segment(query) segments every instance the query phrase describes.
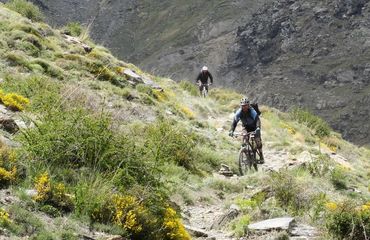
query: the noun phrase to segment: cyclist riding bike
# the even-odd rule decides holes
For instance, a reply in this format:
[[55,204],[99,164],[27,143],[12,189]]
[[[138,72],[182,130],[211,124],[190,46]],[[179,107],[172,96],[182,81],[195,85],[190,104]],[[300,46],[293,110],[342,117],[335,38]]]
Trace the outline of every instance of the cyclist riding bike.
[[229,135],[231,138],[234,134],[235,129],[239,121],[241,120],[243,125],[243,130],[250,132],[255,131],[255,139],[260,156],[260,164],[264,163],[264,159],[262,149],[261,128],[261,122],[259,117],[256,111],[250,106],[250,102],[245,98],[243,98],[240,103],[241,107],[236,113],[234,117],[234,118]]
[[[204,66],[203,66],[200,73],[199,74],[196,79],[196,83],[199,85],[200,95],[202,95],[202,91],[204,87],[205,88],[208,95],[208,85],[214,84],[213,83],[213,77],[209,71],[208,72],[208,67]],[[208,77],[210,80],[210,84],[208,84]]]

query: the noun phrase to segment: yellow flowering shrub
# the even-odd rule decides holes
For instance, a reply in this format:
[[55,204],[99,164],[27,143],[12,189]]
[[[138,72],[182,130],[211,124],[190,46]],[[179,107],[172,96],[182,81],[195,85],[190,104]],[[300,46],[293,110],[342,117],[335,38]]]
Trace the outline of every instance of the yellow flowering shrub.
[[122,74],[124,72],[125,68],[120,66],[116,66],[118,67],[115,67],[115,72],[119,74]]
[[113,221],[119,226],[123,227],[125,229],[129,232],[134,233],[138,233],[142,231],[143,227],[140,221],[139,222],[139,217],[145,213],[145,209],[143,205],[139,203],[139,202],[135,197],[131,196],[126,196],[116,195],[113,197],[113,201],[114,209],[115,213],[113,217]]
[[325,204],[325,208],[330,211],[335,211],[338,207],[336,203],[334,202],[328,202]]
[[338,204],[327,213],[326,218],[326,226],[329,232],[333,237],[333,239],[346,239],[367,240],[370,233],[370,203],[366,203],[359,206],[352,202],[344,202],[339,204]]
[[289,134],[294,135],[296,132],[295,128],[286,123],[281,123],[281,125],[280,123],[281,127],[287,130]]
[[50,197],[51,191],[51,185],[48,173],[46,172],[37,177],[35,181],[35,187],[38,195],[34,196],[34,200],[38,202],[43,202],[47,201]]
[[191,238],[189,234],[185,229],[184,225],[181,222],[180,218],[177,217],[176,212],[175,210],[169,207],[168,207],[165,212],[163,227],[166,232],[166,239],[173,240],[190,240]]
[[180,106],[179,104],[178,109],[185,117],[189,119],[193,119],[195,118],[195,114],[189,107],[181,105]]
[[11,223],[10,216],[9,218],[9,213],[3,209],[1,207],[0,209],[0,225],[6,225],[10,223]]
[[6,187],[13,182],[16,181],[17,173],[16,161],[16,157],[14,151],[12,151],[5,147],[1,147],[0,150],[0,188]]
[[169,93],[168,95],[167,91],[163,90],[159,90],[153,89],[153,91],[152,92],[155,98],[156,99],[161,102],[165,102],[169,100]]
[[71,196],[67,194],[66,188],[64,184],[60,183],[53,184],[51,181],[47,172],[46,172],[37,177],[35,183],[35,188],[38,194],[33,199],[38,202],[46,205],[47,204],[52,206],[60,210],[67,212],[73,210],[74,206]]
[[15,93],[10,93],[3,95],[5,94],[0,95],[1,96],[1,100],[4,104],[6,106],[10,109],[14,111],[22,111],[30,103],[29,99]]

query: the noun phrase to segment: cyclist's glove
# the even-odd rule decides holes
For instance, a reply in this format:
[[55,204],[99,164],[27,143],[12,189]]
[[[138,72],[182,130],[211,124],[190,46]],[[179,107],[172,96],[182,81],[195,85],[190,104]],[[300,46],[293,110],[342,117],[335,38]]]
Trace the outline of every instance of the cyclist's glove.
[[232,137],[234,136],[234,132],[233,131],[229,131],[229,136]]

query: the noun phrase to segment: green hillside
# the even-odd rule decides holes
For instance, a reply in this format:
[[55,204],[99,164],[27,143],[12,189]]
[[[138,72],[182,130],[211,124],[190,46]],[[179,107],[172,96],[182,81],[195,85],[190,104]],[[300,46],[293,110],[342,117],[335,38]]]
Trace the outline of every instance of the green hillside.
[[[75,24],[70,24],[62,29],[54,29],[42,22],[41,13],[31,5],[0,5],[0,127],[0,235],[6,239],[197,239],[190,229],[200,215],[192,209],[209,211],[216,208],[225,211],[233,204],[240,207],[239,214],[216,230],[225,240],[254,235],[247,227],[250,222],[287,215],[295,217],[297,222],[311,225],[317,229],[319,238],[334,238],[365,239],[370,233],[369,186],[370,150],[359,148],[343,140],[339,134],[332,132],[324,121],[301,109],[286,113],[262,106],[262,127],[266,162],[260,169],[245,176],[238,176],[237,156],[241,141],[227,136],[233,115],[242,96],[228,89],[212,89],[208,99],[199,98],[196,86],[188,82],[177,83],[169,79],[155,77],[145,73],[133,65],[114,58],[107,49],[90,41],[86,30]],[[228,165],[235,176],[229,178],[217,174],[222,163]],[[272,232],[267,235],[287,236],[286,232]],[[22,12],[22,16],[8,8]],[[213,220],[218,217],[214,211]],[[203,219],[203,224],[210,223]]]

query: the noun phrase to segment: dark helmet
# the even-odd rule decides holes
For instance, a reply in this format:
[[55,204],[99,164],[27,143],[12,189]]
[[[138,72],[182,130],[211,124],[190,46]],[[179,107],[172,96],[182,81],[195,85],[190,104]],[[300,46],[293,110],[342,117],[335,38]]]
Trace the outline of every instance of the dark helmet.
[[240,102],[241,107],[242,106],[251,104],[250,103],[249,100],[246,98],[242,98]]

